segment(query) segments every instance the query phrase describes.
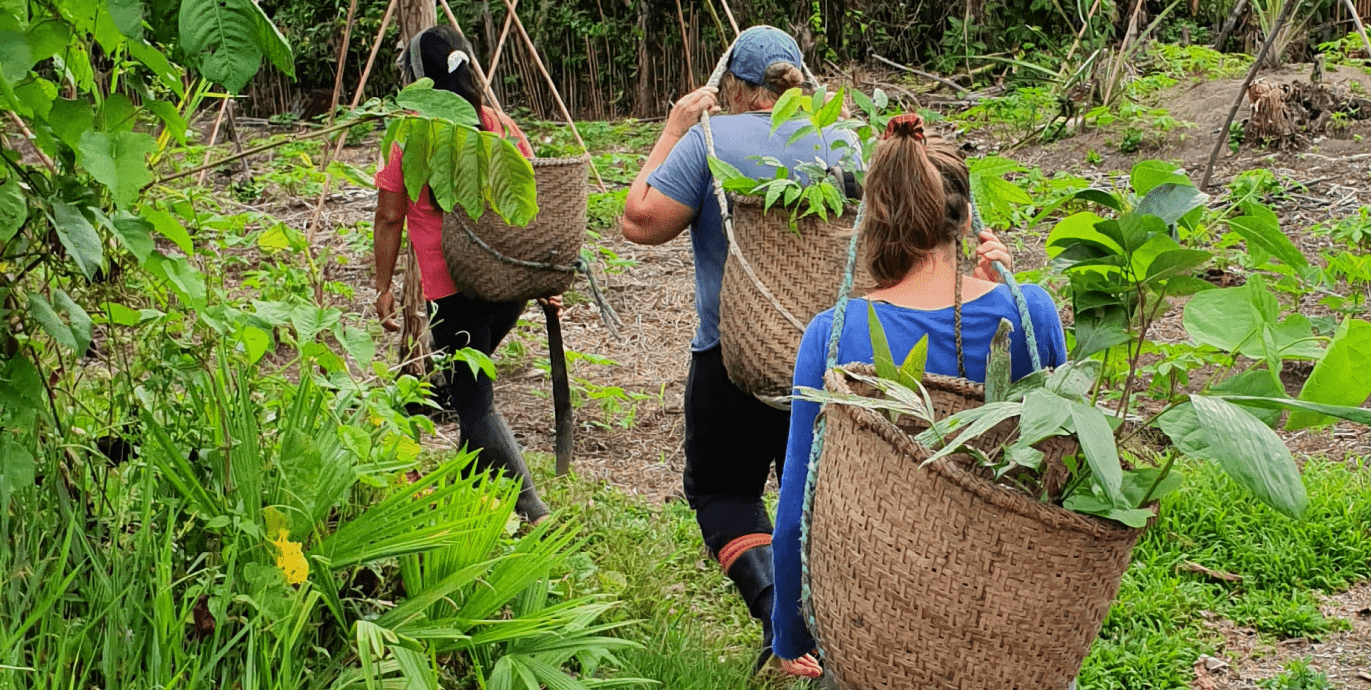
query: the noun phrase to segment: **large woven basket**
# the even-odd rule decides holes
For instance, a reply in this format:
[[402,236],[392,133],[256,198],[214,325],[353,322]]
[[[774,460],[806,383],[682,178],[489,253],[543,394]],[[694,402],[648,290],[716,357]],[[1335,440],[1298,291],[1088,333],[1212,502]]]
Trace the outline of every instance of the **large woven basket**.
[[[763,397],[785,396],[791,392],[795,363],[803,331],[815,314],[835,306],[843,280],[856,210],[852,205],[839,217],[831,217],[827,223],[812,215],[798,221],[798,235],[789,228],[789,210],[776,206],[766,213],[760,197],[731,197],[734,240],[747,265],[730,251],[725,265],[720,302],[721,357],[730,379],[744,391]],[[874,287],[864,262],[858,260],[853,292],[861,295]],[[796,321],[789,320],[777,306],[783,307]],[[772,294],[770,298],[757,285],[758,281]]]
[[[509,226],[489,209],[475,223],[459,208],[445,215],[442,234],[442,247],[448,269],[459,292],[478,299],[495,302],[518,301],[561,294],[570,286],[576,274],[570,268],[579,257],[586,230],[588,157],[564,159],[534,159],[530,161],[534,170],[539,212],[526,227]],[[558,268],[537,268],[517,264],[506,259],[546,264]]]
[[[825,438],[810,515],[808,553],[812,613],[828,669],[842,690],[897,688],[980,690],[1064,690],[1078,673],[1116,593],[1140,532],[1041,502],[969,472],[970,458],[953,456],[921,468],[930,451],[880,413],[847,405],[826,405]],[[826,388],[840,393],[856,390],[843,374],[835,369],[826,375]],[[956,404],[955,396],[943,396],[943,404]]]

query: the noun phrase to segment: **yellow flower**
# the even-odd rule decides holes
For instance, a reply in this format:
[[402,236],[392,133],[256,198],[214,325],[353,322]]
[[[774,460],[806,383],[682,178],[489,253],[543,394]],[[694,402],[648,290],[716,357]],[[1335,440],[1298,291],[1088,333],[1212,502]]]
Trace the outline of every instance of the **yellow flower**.
[[289,540],[289,531],[282,529],[275,540],[271,542],[276,546],[279,552],[276,562],[276,566],[281,569],[289,584],[300,584],[306,581],[309,571],[308,563],[303,555],[301,543]]

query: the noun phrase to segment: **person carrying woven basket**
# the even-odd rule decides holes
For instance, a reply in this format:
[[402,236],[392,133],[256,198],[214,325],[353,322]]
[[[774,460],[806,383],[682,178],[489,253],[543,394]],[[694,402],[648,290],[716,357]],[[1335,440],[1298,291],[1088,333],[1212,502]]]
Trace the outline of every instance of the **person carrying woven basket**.
[[[874,362],[868,319],[870,303],[883,324],[893,356],[901,362],[924,335],[928,336],[927,372],[984,382],[989,345],[1002,319],[1021,324],[1020,313],[1009,287],[999,283],[993,261],[1012,266],[1007,248],[990,232],[981,232],[975,275],[962,275],[957,260],[960,244],[971,228],[969,168],[954,145],[925,135],[922,120],[915,114],[892,119],[870,162],[864,189],[865,217],[860,230],[868,247],[865,259],[879,289],[847,304],[836,360],[841,363]],[[806,654],[817,646],[802,618],[800,534],[807,468],[820,404],[795,398],[773,542],[775,563],[774,650],[788,673],[816,677],[821,670]],[[1061,366],[1067,360],[1064,333],[1056,307],[1048,293],[1035,284],[1023,286],[1043,367]],[[793,386],[821,389],[835,312],[832,308],[816,316],[805,331],[796,364]],[[1014,330],[1010,347],[1014,381],[1029,374],[1033,369],[1023,328]]]
[[[430,305],[430,332],[436,353],[453,353],[468,346],[489,356],[513,328],[526,307],[526,302],[488,302],[463,296],[456,290],[441,250],[443,215],[426,184],[415,202],[407,196],[401,163],[402,149],[396,144],[388,153],[388,162],[374,177],[379,192],[374,224],[376,309],[385,330],[399,331],[391,280],[405,227],[415,252],[423,292]],[[493,468],[523,482],[515,511],[534,524],[548,517],[550,511],[540,498],[513,433],[494,405],[492,380],[483,373],[474,374],[465,363],[451,363],[444,370],[447,386],[438,392],[438,403],[457,413],[463,440],[471,449],[480,449],[476,468],[482,472]],[[415,36],[400,58],[407,79],[427,77],[434,81],[434,88],[454,92],[468,100],[479,115],[481,129],[514,138],[519,151],[529,159],[534,155],[526,137],[509,117],[482,104],[482,90],[471,63],[472,46],[450,26],[435,26]],[[560,307],[560,296],[549,300]]]
[[[691,363],[685,391],[684,493],[697,518],[708,551],[736,585],[752,616],[763,624],[764,642],[758,666],[769,660],[772,595],[771,521],[762,496],[774,462],[779,475],[789,426],[788,413],[761,402],[729,380],[720,351],[719,302],[728,244],[708,162],[708,146],[699,121],[703,112],[717,113],[720,90],[706,85],[677,101],[660,137],[630,189],[621,226],[628,241],[651,245],[666,243],[690,227],[695,269],[695,301],[699,325],[691,345]],[[794,87],[813,88],[804,81],[802,54],[792,36],[771,27],[756,27],[743,33],[735,43],[721,84],[723,99],[731,114],[710,119],[716,155],[752,178],[772,178],[777,170],[754,159],[763,156],[775,158],[790,168],[820,157],[830,166],[855,169],[845,158],[847,152],[859,150],[852,134],[831,128],[786,144],[801,122],[788,122],[772,135],[769,112],[781,94]],[[843,139],[848,147],[832,145]]]

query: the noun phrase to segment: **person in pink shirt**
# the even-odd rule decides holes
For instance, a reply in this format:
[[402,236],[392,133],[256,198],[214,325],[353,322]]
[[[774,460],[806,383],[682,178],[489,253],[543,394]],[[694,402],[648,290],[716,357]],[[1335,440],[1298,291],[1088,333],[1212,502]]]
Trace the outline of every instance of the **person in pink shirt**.
[[[527,302],[486,302],[459,293],[450,277],[441,248],[443,216],[426,185],[414,201],[406,193],[401,165],[402,149],[396,144],[388,153],[388,163],[375,175],[378,197],[374,226],[376,309],[385,330],[399,331],[391,282],[405,227],[416,254],[423,292],[430,305],[430,331],[436,351],[451,352],[469,347],[490,355],[516,324]],[[541,501],[517,443],[506,421],[494,406],[492,380],[484,374],[474,375],[464,363],[444,369],[448,385],[438,393],[440,404],[458,414],[463,441],[472,449],[480,449],[477,470],[496,469],[522,481],[522,488],[515,511],[535,525],[549,515],[549,508]],[[526,137],[509,117],[483,105],[482,90],[471,63],[472,47],[451,26],[435,26],[413,37],[401,60],[407,79],[431,78],[435,87],[456,93],[470,102],[480,116],[480,129],[513,138],[526,158],[534,155]],[[560,296],[548,300],[560,307]]]

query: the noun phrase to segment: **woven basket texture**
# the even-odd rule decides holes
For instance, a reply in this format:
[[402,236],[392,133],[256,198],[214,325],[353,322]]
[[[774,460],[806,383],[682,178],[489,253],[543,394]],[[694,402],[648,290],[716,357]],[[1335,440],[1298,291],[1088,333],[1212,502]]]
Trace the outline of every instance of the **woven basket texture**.
[[[789,227],[789,210],[777,206],[767,213],[759,197],[731,197],[734,232],[738,247],[759,280],[803,326],[797,329],[763,294],[731,253],[726,261],[721,293],[720,320],[722,359],[731,380],[742,389],[757,396],[783,396],[791,392],[795,364],[803,329],[815,315],[836,305],[843,279],[856,209],[851,205],[841,217],[830,217],[827,223],[812,215],[798,221],[798,237]],[[863,261],[858,261],[853,291],[855,295],[865,294],[875,287]]]
[[[825,438],[809,527],[809,567],[813,612],[827,667],[841,689],[1063,690],[1076,677],[1116,593],[1140,532],[1044,503],[966,471],[970,458],[953,456],[921,468],[931,452],[879,413],[846,405],[827,405]],[[845,377],[835,369],[826,375],[826,387],[835,392],[855,392]]]
[[572,272],[526,267],[505,262],[474,242],[463,228],[463,224],[491,248],[507,257],[568,267],[579,258],[587,223],[587,181],[589,158],[535,159],[530,161],[534,171],[539,211],[527,227],[514,227],[507,224],[489,208],[474,224],[461,208],[445,214],[442,236],[444,258],[458,292],[478,299],[495,302],[518,301],[560,294],[570,287],[575,277]]

